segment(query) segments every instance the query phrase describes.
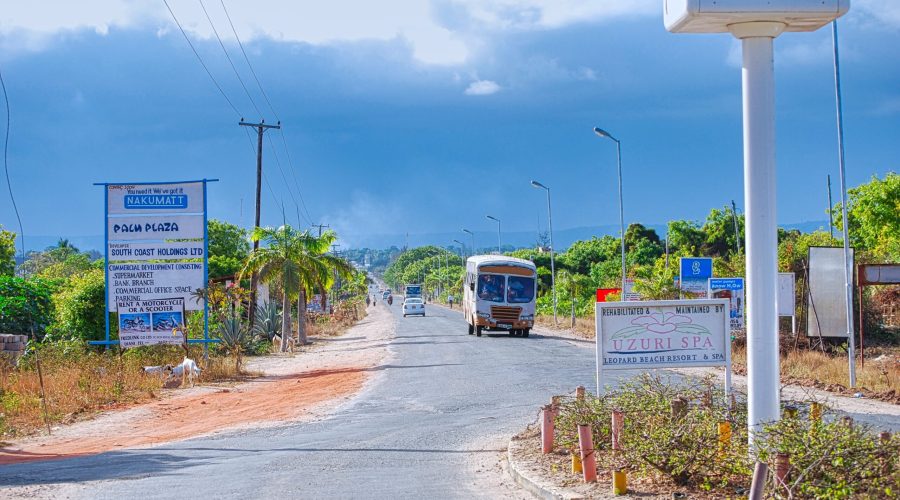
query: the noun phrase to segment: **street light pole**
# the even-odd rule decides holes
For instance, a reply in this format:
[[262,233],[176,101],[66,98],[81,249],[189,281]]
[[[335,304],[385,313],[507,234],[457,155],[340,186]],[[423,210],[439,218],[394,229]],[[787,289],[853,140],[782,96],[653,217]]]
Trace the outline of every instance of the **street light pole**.
[[497,228],[498,232],[498,254],[502,254],[501,246],[502,248],[501,239],[500,219],[490,215],[486,215],[487,218],[496,221],[498,226]]
[[616,143],[617,149],[618,184],[621,242],[621,273],[622,301],[625,297],[626,283],[626,264],[625,241],[625,230],[624,219],[622,177],[621,154],[621,142],[602,129],[595,127],[594,131],[599,137],[603,137],[611,139]]
[[472,250],[472,254],[474,257],[476,251],[475,246],[475,236],[473,232],[467,229],[463,228],[462,231],[469,234],[471,237],[472,241],[472,245],[471,250]]
[[532,179],[531,184],[533,187],[545,189],[547,194],[548,214],[548,222],[550,238],[551,266],[551,282],[554,318],[554,324],[558,324],[557,313],[557,297],[555,285],[555,250],[553,241],[552,218],[552,209],[550,193],[550,188]]

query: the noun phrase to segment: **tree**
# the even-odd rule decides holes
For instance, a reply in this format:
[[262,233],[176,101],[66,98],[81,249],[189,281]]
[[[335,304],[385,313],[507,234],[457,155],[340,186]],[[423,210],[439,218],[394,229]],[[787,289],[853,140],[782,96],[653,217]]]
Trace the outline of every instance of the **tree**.
[[[882,181],[873,175],[870,182],[848,190],[848,209],[850,242],[856,249],[868,251],[874,259],[900,263],[900,175],[890,171]],[[839,229],[843,228],[843,219],[839,203],[833,209],[835,223]]]
[[676,220],[668,222],[667,234],[670,251],[670,253],[677,253],[683,256],[688,256],[697,255],[706,239],[705,235],[700,227],[696,222],[684,220]]
[[214,278],[234,275],[239,272],[250,251],[247,231],[233,224],[212,219],[208,223],[209,251],[208,260],[210,278]]
[[0,276],[0,333],[30,334],[32,326],[36,334],[42,335],[47,327],[51,323],[53,314],[53,306],[52,295],[54,288],[54,284],[38,278],[30,278],[26,279],[10,276]]
[[94,267],[97,260],[91,253],[82,252],[67,239],[59,239],[56,245],[48,247],[43,251],[33,251],[29,252],[26,259],[20,268],[27,274],[53,280],[64,280],[87,271]]
[[337,237],[333,231],[327,231],[320,237],[313,236],[308,231],[298,232],[286,224],[278,228],[256,228],[251,235],[251,241],[260,241],[265,244],[251,252],[240,274],[259,273],[259,279],[264,282],[278,282],[283,289],[282,328],[282,352],[287,351],[288,339],[292,334],[292,328],[290,311],[292,298],[299,298],[298,330],[299,342],[303,344],[307,343],[305,328],[306,297],[316,288],[328,289],[333,285],[335,273],[349,278],[353,267],[342,259],[326,254]]
[[[709,214],[702,230],[706,237],[702,250],[703,255],[715,257],[718,256],[725,256],[729,253],[736,251],[735,227],[734,226],[734,213],[730,207],[723,207],[723,209],[712,209]],[[738,236],[742,249],[744,246],[744,215],[737,215],[738,229]]]
[[0,225],[0,276],[13,276],[15,272],[15,243],[16,233],[2,229],[2,225]]
[[53,303],[55,308],[56,320],[50,331],[51,335],[56,339],[69,339],[76,338],[84,340],[101,340],[105,334],[106,313],[105,308],[105,278],[103,268],[98,268],[71,277],[53,297]]

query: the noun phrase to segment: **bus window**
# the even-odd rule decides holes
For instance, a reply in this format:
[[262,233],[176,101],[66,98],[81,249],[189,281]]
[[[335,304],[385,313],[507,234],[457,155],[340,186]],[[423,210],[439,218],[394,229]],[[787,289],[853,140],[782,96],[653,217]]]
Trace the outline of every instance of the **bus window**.
[[494,302],[503,302],[505,293],[505,281],[504,276],[488,274],[479,275],[478,282],[478,297],[483,300]]
[[508,281],[508,303],[529,303],[534,299],[535,283],[535,278],[515,276],[509,276]]

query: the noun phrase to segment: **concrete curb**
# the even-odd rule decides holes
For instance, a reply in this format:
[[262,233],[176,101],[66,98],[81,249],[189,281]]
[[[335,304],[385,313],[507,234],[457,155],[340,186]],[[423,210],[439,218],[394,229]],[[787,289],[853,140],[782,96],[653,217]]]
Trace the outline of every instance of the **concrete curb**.
[[515,483],[536,497],[545,500],[578,500],[586,498],[580,495],[562,490],[534,477],[526,471],[524,467],[516,461],[516,453],[522,446],[522,441],[516,439],[517,435],[509,440],[507,458],[508,472]]

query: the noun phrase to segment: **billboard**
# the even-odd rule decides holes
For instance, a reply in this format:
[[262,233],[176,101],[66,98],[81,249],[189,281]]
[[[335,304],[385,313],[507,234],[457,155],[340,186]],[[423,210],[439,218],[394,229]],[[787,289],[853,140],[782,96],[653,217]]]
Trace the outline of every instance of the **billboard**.
[[118,303],[181,297],[185,310],[204,310],[205,304],[192,299],[192,295],[197,289],[206,287],[207,266],[206,245],[205,180],[193,182],[126,184],[106,184],[106,247],[107,311],[116,312]]
[[185,326],[185,314],[184,307],[185,303],[183,298],[158,299],[129,301],[123,301],[116,304],[119,321],[119,345],[124,348],[158,344],[168,344],[179,345],[183,343],[184,339],[182,332]]
[[634,290],[634,279],[628,277],[625,281],[625,292],[622,300],[629,301],[641,301],[641,295]]
[[778,273],[778,286],[776,295],[777,299],[777,312],[778,316],[786,316],[795,317],[795,277],[794,273]]
[[[842,247],[809,247],[809,261],[808,282],[809,292],[807,298],[808,311],[807,318],[807,336],[812,337],[829,337],[846,338],[848,334],[848,324],[846,299],[844,251]],[[851,247],[850,252],[850,259],[855,258]]]
[[743,330],[745,327],[744,309],[745,305],[745,291],[744,278],[736,277],[738,278],[710,278],[708,281],[708,298],[713,299],[728,299],[730,304],[729,317],[731,330]]
[[661,368],[726,366],[726,391],[730,392],[731,334],[729,312],[729,301],[725,299],[702,299],[694,300],[596,303],[596,345],[598,393],[603,393],[603,370],[641,370]]
[[680,289],[687,298],[696,297],[706,297],[707,293],[708,281],[713,275],[713,263],[712,258],[702,257],[680,257]]

